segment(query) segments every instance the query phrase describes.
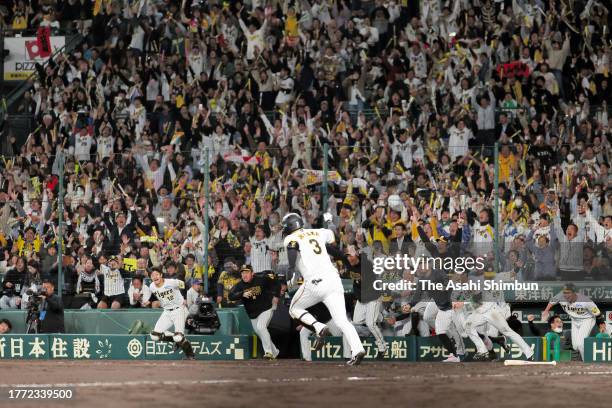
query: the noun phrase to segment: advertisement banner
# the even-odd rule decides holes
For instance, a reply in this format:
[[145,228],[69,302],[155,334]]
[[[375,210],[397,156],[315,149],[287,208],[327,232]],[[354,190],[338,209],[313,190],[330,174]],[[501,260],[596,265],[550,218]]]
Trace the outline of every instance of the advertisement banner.
[[[419,337],[417,340],[417,361],[440,361],[445,359],[449,356],[445,349],[436,337]],[[498,345],[494,343],[494,349],[498,357],[502,359],[520,360],[524,360],[525,356],[517,345],[512,344],[510,352],[507,355],[504,350]],[[538,337],[525,337],[524,339],[534,352],[536,361],[541,361],[542,357],[543,347],[542,338]],[[476,352],[476,348],[470,340],[465,339],[466,355],[466,359],[470,360]]]
[[[147,359],[152,360],[179,360],[184,358],[183,350],[174,350],[174,343],[164,342],[155,342],[148,336],[140,335],[136,336],[124,335],[80,335],[76,334],[66,335],[15,335],[0,335],[0,359],[34,359],[127,360]],[[196,359],[201,360],[240,360],[249,359],[251,355],[249,336],[187,336],[193,347]]]
[[[564,283],[560,282],[559,283],[539,282],[538,286],[538,290],[521,290],[505,291],[505,298],[507,302],[547,302],[552,297],[562,291]],[[586,282],[575,282],[578,292],[584,294],[594,301],[607,302],[612,301],[612,282],[603,281],[598,283]]]
[[13,335],[8,334],[0,336],[0,359],[47,359],[49,355],[49,336],[45,335]]
[[612,338],[601,338],[589,337],[584,339],[584,362],[612,362]]
[[[197,360],[242,360],[249,359],[251,355],[251,347],[250,336],[245,335],[237,336],[187,336],[192,345]],[[145,358],[152,360],[178,360],[183,359],[184,355],[182,350],[174,350],[174,343],[162,342],[155,342],[146,336],[145,351]]]
[[[390,361],[394,362],[405,361],[416,361],[416,336],[409,336],[407,337],[385,337],[388,346],[388,350],[382,361]],[[325,361],[344,360],[343,353],[342,337],[329,337],[321,350],[317,351],[312,350],[312,361]],[[362,343],[366,352],[365,360],[371,360],[376,359],[377,353],[377,348],[374,338],[362,338]],[[315,338],[310,339],[311,349]]]
[[[4,80],[9,81],[18,81],[27,79],[35,70],[35,63],[44,63],[57,50],[62,48],[65,44],[65,36],[55,36],[47,37],[47,32],[41,31],[37,37],[8,37],[4,38],[4,49],[10,52],[4,61]],[[46,48],[50,45],[50,49]]]

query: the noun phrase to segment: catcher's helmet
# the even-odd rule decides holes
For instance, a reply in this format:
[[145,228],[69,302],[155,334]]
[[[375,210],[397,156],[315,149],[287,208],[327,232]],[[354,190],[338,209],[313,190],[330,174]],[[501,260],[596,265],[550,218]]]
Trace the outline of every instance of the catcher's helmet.
[[282,227],[283,235],[287,236],[288,235],[297,230],[303,228],[304,224],[302,218],[299,214],[295,213],[289,213],[283,217],[282,222]]

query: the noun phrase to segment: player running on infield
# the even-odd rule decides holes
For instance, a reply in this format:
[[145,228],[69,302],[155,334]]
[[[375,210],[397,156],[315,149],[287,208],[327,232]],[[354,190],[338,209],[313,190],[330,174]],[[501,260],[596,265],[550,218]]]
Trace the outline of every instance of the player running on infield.
[[[350,346],[352,358],[346,363],[351,366],[360,364],[365,355],[365,351],[355,328],[349,321],[346,314],[343,286],[338,272],[332,263],[327,250],[335,251],[327,245],[334,243],[334,233],[327,229],[304,229],[302,217],[295,213],[288,213],[282,220],[283,233],[285,236],[284,245],[287,249],[289,265],[288,276],[292,275],[297,267],[303,278],[304,282],[295,294],[292,300],[289,311],[291,317],[299,321],[306,326],[312,327],[320,339],[331,334],[327,326],[319,321],[310,313],[306,309],[322,301],[329,311],[333,321],[342,332]],[[317,342],[322,345],[321,341]]]
[[[184,299],[180,291],[185,286],[183,281],[176,279],[164,279],[163,275],[159,269],[153,269],[151,276],[152,282],[150,285],[151,292],[156,295],[161,304],[163,311],[150,334],[150,337],[155,341],[163,341],[174,342],[177,347],[182,349],[187,359],[191,360],[196,359],[190,342],[186,338],[184,332],[185,324],[188,314]],[[168,330],[174,325],[174,333]]]

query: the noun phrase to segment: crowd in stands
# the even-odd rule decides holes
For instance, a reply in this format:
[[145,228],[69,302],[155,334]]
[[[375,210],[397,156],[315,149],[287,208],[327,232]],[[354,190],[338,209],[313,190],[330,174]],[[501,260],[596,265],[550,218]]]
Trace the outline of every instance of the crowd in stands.
[[[609,1],[601,0],[373,0],[218,1],[164,0],[6,0],[0,8],[0,24],[7,35],[48,25],[54,35],[83,35],[83,41],[73,51],[55,53],[46,64],[38,64],[24,96],[8,112],[35,117],[35,130],[23,139],[11,133],[10,120],[4,122],[0,185],[0,272],[4,272],[0,308],[22,308],[28,300],[24,291],[47,276],[57,280],[59,261],[63,267],[65,304],[74,308],[155,307],[140,278],[126,286],[123,280],[147,276],[154,267],[191,285],[196,282],[222,305],[231,307],[228,291],[240,279],[239,266],[250,263],[257,273],[272,271],[282,276],[288,267],[279,220],[288,212],[300,212],[308,227],[322,225],[322,213],[330,211],[342,251],[360,251],[379,240],[381,253],[416,252],[420,242],[457,243],[466,254],[490,255],[485,274],[508,271],[521,280],[612,281],[612,212],[611,157]],[[203,246],[206,216],[210,224],[208,252]],[[205,196],[206,165],[209,172],[209,200]],[[62,214],[58,199],[62,181],[64,193]],[[321,183],[327,165],[328,185]]]

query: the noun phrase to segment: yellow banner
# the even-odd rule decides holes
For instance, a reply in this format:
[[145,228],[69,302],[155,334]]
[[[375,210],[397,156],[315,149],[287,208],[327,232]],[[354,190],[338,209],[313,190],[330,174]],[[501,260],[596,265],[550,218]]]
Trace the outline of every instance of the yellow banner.
[[[304,182],[307,186],[315,184],[322,183],[323,179],[323,170],[308,170],[304,169],[301,170],[304,177]],[[327,177],[328,181],[337,182],[342,181],[340,174],[336,171],[329,171]]]
[[123,269],[129,272],[133,272],[136,270],[137,266],[137,259],[131,258],[123,258]]

